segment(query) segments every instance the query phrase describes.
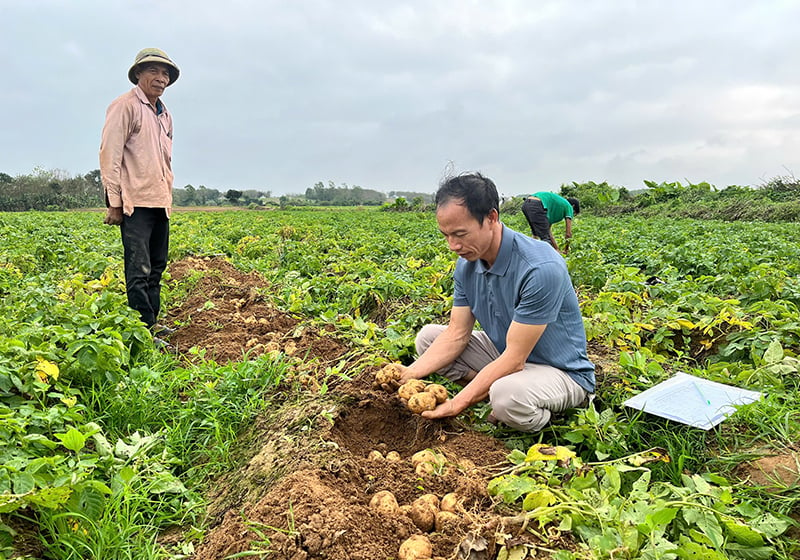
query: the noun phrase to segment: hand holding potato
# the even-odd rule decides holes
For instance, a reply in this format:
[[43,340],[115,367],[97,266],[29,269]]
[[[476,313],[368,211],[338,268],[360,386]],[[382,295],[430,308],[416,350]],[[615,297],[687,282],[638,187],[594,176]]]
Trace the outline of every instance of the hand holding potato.
[[388,363],[381,370],[376,373],[373,386],[384,390],[388,392],[393,392],[410,379],[415,379],[414,372],[402,364],[394,363]]

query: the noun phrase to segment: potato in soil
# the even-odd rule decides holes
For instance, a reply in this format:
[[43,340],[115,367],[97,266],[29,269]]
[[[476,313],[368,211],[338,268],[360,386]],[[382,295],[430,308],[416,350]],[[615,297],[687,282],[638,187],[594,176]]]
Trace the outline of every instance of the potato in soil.
[[397,451],[390,451],[386,454],[385,459],[390,462],[398,462],[402,460],[401,456],[400,455]]
[[411,461],[412,465],[416,467],[419,464],[425,462],[438,462],[437,454],[430,449],[425,449],[412,454]]
[[392,492],[383,490],[376,493],[370,500],[370,508],[383,515],[393,515],[397,512],[399,507],[396,499]]
[[432,546],[429,539],[423,535],[413,535],[401,544],[399,549],[398,556],[398,560],[421,560],[430,559],[432,555]]
[[411,506],[408,516],[417,528],[425,532],[429,532],[434,528],[437,509],[428,502],[415,501]]
[[435,409],[437,405],[435,396],[433,394],[425,392],[421,392],[413,395],[408,399],[408,409],[415,413],[419,414],[425,411],[430,411]]
[[460,521],[460,517],[454,513],[446,511],[438,511],[435,516],[435,528],[436,532],[450,534],[454,533],[458,528]]
[[448,493],[443,496],[440,503],[440,510],[448,512],[455,513],[463,509],[462,498],[458,494],[454,493]]

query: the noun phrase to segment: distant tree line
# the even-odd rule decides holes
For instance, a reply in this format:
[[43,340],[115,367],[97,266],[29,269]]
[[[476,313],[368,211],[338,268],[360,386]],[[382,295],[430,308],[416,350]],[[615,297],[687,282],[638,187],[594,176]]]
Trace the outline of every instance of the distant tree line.
[[[271,190],[250,190],[228,189],[224,191],[202,185],[196,187],[190,184],[173,189],[173,204],[178,207],[195,206],[228,206],[254,208],[279,206],[283,208],[298,206],[379,206],[400,200],[398,210],[407,208],[406,199],[413,200],[412,205],[417,209],[430,199],[431,195],[406,191],[392,191],[387,195],[379,191],[358,186],[348,186],[345,182],[338,186],[331,180],[327,186],[319,181],[306,190],[305,194],[273,196]],[[31,174],[13,176],[0,172],[0,211],[18,211],[35,210],[50,211],[83,208],[105,207],[104,193],[99,168],[82,175],[71,176],[63,170],[45,170],[37,167]]]
[[99,170],[94,170],[84,175],[71,176],[63,170],[46,170],[37,167],[31,174],[12,177],[6,173],[0,172],[0,211],[53,210],[87,207],[95,207],[103,205],[103,191]]

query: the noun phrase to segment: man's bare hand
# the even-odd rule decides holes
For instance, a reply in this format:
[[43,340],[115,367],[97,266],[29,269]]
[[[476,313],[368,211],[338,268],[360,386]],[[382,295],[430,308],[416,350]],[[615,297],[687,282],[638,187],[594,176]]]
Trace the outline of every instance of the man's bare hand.
[[123,221],[123,212],[122,207],[109,207],[104,218],[103,223],[109,225],[121,225]]
[[459,407],[451,398],[438,405],[433,411],[425,411],[421,413],[421,416],[428,419],[438,419],[452,417],[456,416],[462,412],[463,408]]

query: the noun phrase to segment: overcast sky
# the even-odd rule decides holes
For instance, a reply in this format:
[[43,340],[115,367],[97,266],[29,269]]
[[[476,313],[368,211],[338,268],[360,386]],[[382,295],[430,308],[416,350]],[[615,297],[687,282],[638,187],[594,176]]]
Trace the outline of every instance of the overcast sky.
[[554,189],[573,181],[604,181],[631,189],[643,188],[643,180],[759,185],[775,175],[800,174],[800,1],[499,1],[214,0],[0,0],[0,108],[0,173],[30,174],[36,166],[80,175],[98,167],[99,137],[108,103],[131,87],[126,74],[141,47],[163,48],[181,68],[181,77],[162,97],[175,119],[174,155],[175,186],[271,190],[275,194],[302,193],[319,180],[377,189],[432,192],[446,171],[479,170],[494,179],[503,195]]

